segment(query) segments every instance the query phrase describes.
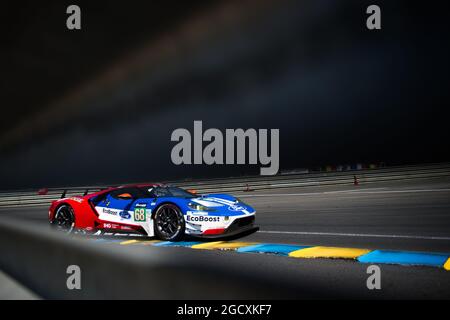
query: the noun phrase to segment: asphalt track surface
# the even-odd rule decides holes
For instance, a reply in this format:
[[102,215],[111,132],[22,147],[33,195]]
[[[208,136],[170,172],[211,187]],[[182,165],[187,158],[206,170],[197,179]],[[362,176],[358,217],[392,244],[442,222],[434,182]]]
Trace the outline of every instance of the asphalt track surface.
[[[257,209],[257,222],[261,231],[241,237],[240,241],[310,245],[321,245],[341,247],[437,252],[450,253],[450,179],[446,178],[428,180],[413,180],[405,182],[375,183],[356,186],[345,186],[286,188],[236,194]],[[218,263],[228,263],[243,269],[257,266],[273,272],[274,277],[287,278],[303,287],[299,294],[299,298],[411,298],[415,299],[430,298],[450,298],[450,272],[440,268],[412,266],[381,265],[381,290],[368,290],[366,286],[368,265],[346,260],[316,259],[298,259],[287,257],[263,254],[245,254],[239,253],[166,247],[160,250],[171,250],[174,254],[195,256],[195,259],[212,259]],[[0,217],[15,219],[26,219],[40,228],[48,228],[47,215],[47,206],[20,208],[0,208]],[[146,248],[135,246],[127,246],[127,250],[143,250],[143,255]]]

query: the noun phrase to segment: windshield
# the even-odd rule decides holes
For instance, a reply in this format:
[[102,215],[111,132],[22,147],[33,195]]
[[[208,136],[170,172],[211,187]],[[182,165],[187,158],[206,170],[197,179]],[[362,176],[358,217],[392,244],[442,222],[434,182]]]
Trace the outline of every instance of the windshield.
[[141,190],[146,196],[151,197],[176,197],[189,198],[198,197],[198,196],[178,187],[150,187],[146,188],[141,188]]

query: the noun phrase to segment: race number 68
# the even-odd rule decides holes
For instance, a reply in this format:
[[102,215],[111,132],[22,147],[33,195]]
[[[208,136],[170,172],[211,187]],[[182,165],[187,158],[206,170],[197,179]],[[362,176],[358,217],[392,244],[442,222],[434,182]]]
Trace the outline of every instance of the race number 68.
[[134,213],[134,220],[139,222],[146,221],[146,209],[144,208],[135,208]]

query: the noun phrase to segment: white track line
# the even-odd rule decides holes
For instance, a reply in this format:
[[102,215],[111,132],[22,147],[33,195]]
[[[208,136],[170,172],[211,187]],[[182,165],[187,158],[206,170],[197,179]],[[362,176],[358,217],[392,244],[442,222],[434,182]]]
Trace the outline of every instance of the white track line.
[[321,192],[297,193],[284,193],[262,194],[255,194],[251,195],[247,194],[243,195],[239,195],[239,197],[262,197],[285,196],[302,196],[315,195],[338,194],[379,194],[402,193],[410,193],[433,192],[446,192],[450,191],[450,188],[443,189],[419,189],[393,190],[389,190],[367,191],[371,189],[348,190]]
[[450,188],[445,188],[447,189],[416,189],[396,190],[376,191],[350,191],[349,192],[349,193],[366,194],[377,194],[396,193],[412,193],[431,192],[446,192],[450,191]]
[[336,233],[314,232],[306,232],[284,231],[271,231],[259,230],[258,233],[281,234],[309,235],[330,236],[356,237],[363,237],[390,238],[412,239],[435,240],[450,240],[450,237],[430,236],[403,235],[393,235],[371,234],[347,233]]
[[1,206],[0,204],[0,211],[3,209],[19,209],[25,207],[49,207],[51,203],[50,202],[48,203],[28,204],[21,204],[9,205]]

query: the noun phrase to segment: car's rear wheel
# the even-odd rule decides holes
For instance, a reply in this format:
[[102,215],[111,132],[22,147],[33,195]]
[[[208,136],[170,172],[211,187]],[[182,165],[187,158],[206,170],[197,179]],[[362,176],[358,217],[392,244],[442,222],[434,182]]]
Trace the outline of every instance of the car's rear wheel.
[[157,208],[155,213],[154,220],[155,225],[154,226],[156,235],[159,239],[167,241],[175,241],[180,239],[184,234],[185,227],[185,223],[183,215],[180,209],[176,206],[172,204],[164,204]]
[[70,233],[73,231],[75,224],[75,216],[72,207],[69,205],[63,205],[56,209],[56,211],[55,216],[52,222],[52,226],[59,231],[65,232],[66,233]]

